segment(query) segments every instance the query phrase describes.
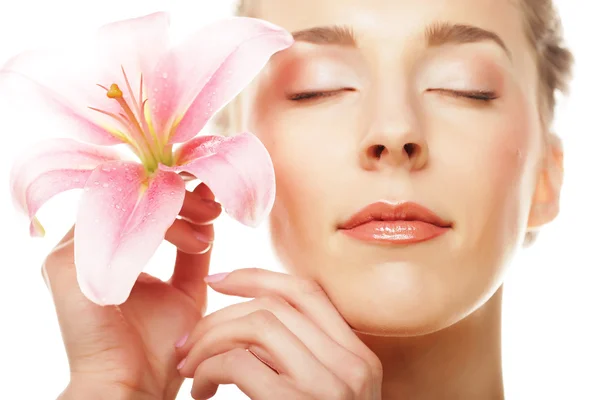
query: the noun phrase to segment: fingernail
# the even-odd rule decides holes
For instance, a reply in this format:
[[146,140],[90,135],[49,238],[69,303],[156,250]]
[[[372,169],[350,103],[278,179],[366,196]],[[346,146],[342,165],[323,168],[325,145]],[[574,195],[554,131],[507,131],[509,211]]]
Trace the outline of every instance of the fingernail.
[[184,359],[180,361],[181,362],[177,365],[177,369],[179,370],[184,366],[187,359],[188,358],[184,358]]
[[189,336],[189,334],[187,334],[182,337],[176,342],[175,347],[178,348],[182,347],[186,342]]
[[198,231],[194,231],[194,237],[198,240],[204,243],[213,243],[214,239],[208,235],[202,232]]
[[211,275],[209,275],[204,278],[205,282],[210,283],[215,283],[221,281],[226,278],[229,274],[228,272],[226,273],[219,273]]

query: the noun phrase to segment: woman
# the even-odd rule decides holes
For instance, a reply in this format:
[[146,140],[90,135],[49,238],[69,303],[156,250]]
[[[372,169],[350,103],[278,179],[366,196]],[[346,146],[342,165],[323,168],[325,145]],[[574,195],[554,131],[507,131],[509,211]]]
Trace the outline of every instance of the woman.
[[263,18],[294,32],[296,43],[287,50],[275,55],[261,74],[225,111],[223,120],[230,131],[252,130],[270,151],[277,175],[277,199],[271,215],[272,243],[290,275],[244,268],[226,275],[206,277],[212,288],[222,293],[255,299],[200,318],[205,311],[206,286],[204,279],[209,269],[210,245],[185,234],[185,223],[207,226],[221,213],[210,191],[204,184],[188,193],[181,214],[189,222],[178,222],[165,235],[179,249],[173,278],[167,283],[142,274],[129,299],[121,308],[95,306],[80,294],[73,266],[73,241],[71,231],[48,257],[43,272],[52,291],[71,367],[71,381],[61,398],[174,399],[184,377],[194,377],[193,398],[204,399],[214,394],[219,384],[235,384],[252,399],[502,399],[504,397],[500,355],[502,281],[511,259],[521,245],[532,241],[536,230],[556,218],[562,179],[562,147],[550,130],[556,89],[566,89],[572,58],[561,43],[561,35],[550,0],[454,0],[428,2],[377,0],[248,0],[241,7],[241,14]]

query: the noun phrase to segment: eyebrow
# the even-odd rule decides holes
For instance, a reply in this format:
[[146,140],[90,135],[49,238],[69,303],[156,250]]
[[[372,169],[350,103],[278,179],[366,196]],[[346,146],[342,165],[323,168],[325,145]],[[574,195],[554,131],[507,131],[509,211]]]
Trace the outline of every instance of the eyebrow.
[[308,42],[309,43],[321,45],[337,45],[353,47],[357,47],[356,37],[352,28],[348,26],[335,25],[333,26],[323,26],[315,27],[298,31],[292,33],[293,37],[296,41]]
[[[476,26],[443,22],[439,22],[430,25],[424,30],[425,40],[429,47],[437,47],[446,44],[463,44],[487,41],[491,41],[500,46],[511,60],[512,58],[511,53],[503,40],[495,33]],[[352,27],[343,25],[335,25],[331,26],[322,26],[310,28],[293,32],[292,35],[295,40],[320,45],[338,45],[350,47],[357,47],[357,42],[356,35]]]
[[429,47],[435,47],[447,44],[463,44],[487,41],[491,41],[501,47],[510,59],[512,59],[511,53],[505,43],[498,34],[476,26],[461,24],[455,24],[445,22],[441,23],[435,23],[429,26],[425,31],[425,38]]

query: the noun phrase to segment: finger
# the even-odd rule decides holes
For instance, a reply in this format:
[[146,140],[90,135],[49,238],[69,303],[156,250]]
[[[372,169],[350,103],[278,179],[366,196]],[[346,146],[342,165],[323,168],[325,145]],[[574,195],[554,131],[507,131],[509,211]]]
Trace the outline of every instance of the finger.
[[256,268],[234,270],[219,282],[208,282],[214,290],[224,294],[242,297],[252,298],[270,296],[279,296],[311,320],[330,337],[343,347],[349,350],[370,364],[374,372],[379,372],[381,368],[380,362],[376,355],[359,339],[333,305],[323,289],[316,282],[287,274]]
[[[326,398],[325,393],[319,393],[323,388],[345,386],[343,382],[322,365],[304,344],[271,312],[264,310],[259,310],[243,317],[221,323],[205,333],[194,345],[187,356],[179,372],[186,377],[192,377],[195,370],[199,364],[212,357],[238,348],[253,351],[258,348],[259,354],[267,353],[273,361],[275,367],[280,374],[289,377],[300,390],[320,395],[316,398]],[[319,382],[319,388],[314,387],[315,382]]]
[[[89,335],[98,325],[94,323],[100,318],[109,318],[118,315],[118,310],[113,306],[102,307],[95,304],[85,297],[81,291],[78,283],[74,260],[74,226],[45,258],[42,268],[42,272],[53,299],[61,331],[64,341],[67,345],[66,349],[70,359],[76,347],[83,347],[87,345],[81,342],[81,338],[93,338],[97,335]],[[95,343],[88,343],[88,351]],[[82,346],[72,346],[77,344]]]
[[[198,322],[185,343],[177,349],[178,358],[183,358],[205,334],[214,328],[228,321],[240,318],[261,310],[269,311],[279,319],[309,350],[329,371],[348,384],[359,398],[365,395],[364,391],[375,386],[375,382],[368,363],[353,353],[344,348],[334,341],[305,316],[282,299],[277,297],[262,297],[246,302],[234,304],[208,315]],[[263,362],[277,370],[277,364],[268,353],[261,352],[257,355]]]
[[204,191],[201,187],[197,192],[192,192],[186,191],[182,208],[180,214],[183,218],[195,224],[207,224],[212,222],[222,213],[222,208],[220,204],[209,198],[205,197],[202,193]]
[[208,274],[209,264],[212,251],[212,245],[207,251],[201,254],[193,254],[185,253],[181,251],[177,251],[175,265],[175,269],[173,274],[169,281],[172,286],[180,290],[193,300],[202,316],[206,311],[207,291],[207,287],[202,278]]
[[211,244],[214,239],[214,230],[213,225],[194,225],[182,219],[176,219],[166,232],[165,239],[176,246],[178,251],[190,254],[198,254],[205,253],[209,249]]
[[192,192],[197,194],[201,196],[202,198],[211,200],[215,200],[215,195],[205,183],[200,183],[200,184],[196,186]]
[[[62,247],[71,243],[74,238],[75,225],[73,225],[63,238],[59,241],[50,254],[57,251]],[[41,269],[42,276],[46,285],[48,289],[50,289],[49,284],[49,279],[46,266],[47,266],[48,256],[43,263]]]
[[191,396],[195,399],[208,399],[214,397],[220,384],[234,384],[248,397],[255,400],[288,399],[309,400],[307,396],[294,389],[286,380],[282,379],[273,371],[258,360],[249,352],[239,348],[220,354],[203,361],[195,370]]
[[[203,315],[206,309],[207,287],[204,278],[208,273],[209,265],[213,246],[209,246],[207,251],[199,254],[187,253],[177,250],[174,272],[169,281],[174,287],[180,290],[194,301],[199,311]],[[192,192],[206,199],[214,200],[214,195],[205,183],[200,183]],[[197,232],[203,232],[202,229],[211,229],[207,233],[214,239],[214,229],[213,225],[192,225]]]

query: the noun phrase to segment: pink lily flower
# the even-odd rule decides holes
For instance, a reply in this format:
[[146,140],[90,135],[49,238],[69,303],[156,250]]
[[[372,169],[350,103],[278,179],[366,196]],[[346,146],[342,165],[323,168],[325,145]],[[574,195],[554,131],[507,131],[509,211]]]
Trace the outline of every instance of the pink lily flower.
[[[0,75],[12,82],[19,81],[18,88],[33,87],[46,104],[66,120],[79,141],[69,138],[46,140],[20,159],[11,172],[11,189],[14,202],[30,219],[30,235],[43,236],[45,231],[35,215],[40,207],[56,194],[72,189],[84,189],[76,218],[75,231],[75,261],[79,286],[87,298],[100,305],[118,305],[127,299],[137,278],[164,238],[165,233],[181,210],[186,184],[179,173],[188,173],[207,184],[228,214],[243,224],[255,226],[267,216],[273,205],[275,190],[273,165],[265,148],[255,136],[246,132],[230,137],[197,135],[215,113],[238,94],[259,73],[273,54],[290,46],[294,40],[288,32],[267,22],[250,18],[233,18],[209,25],[179,44],[171,45],[168,40],[169,16],[164,12],[109,24],[99,30],[95,46],[68,54],[26,52],[10,60],[0,71]],[[118,144],[131,149],[140,162],[127,160],[115,149],[107,146]]]

